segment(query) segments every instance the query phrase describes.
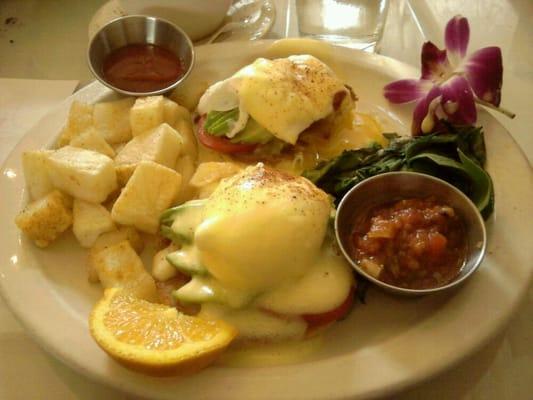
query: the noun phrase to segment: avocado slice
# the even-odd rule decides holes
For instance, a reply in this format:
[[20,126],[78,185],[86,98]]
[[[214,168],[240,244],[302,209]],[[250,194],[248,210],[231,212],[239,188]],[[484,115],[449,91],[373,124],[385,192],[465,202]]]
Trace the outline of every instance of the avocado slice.
[[186,243],[192,243],[194,236],[194,232],[197,226],[201,221],[202,216],[201,212],[206,200],[191,200],[179,206],[168,209],[162,213],[160,220],[162,225],[160,230],[162,235],[174,241]]
[[191,200],[180,205],[175,207],[170,208],[166,210],[161,214],[160,219],[160,223],[164,225],[171,225],[174,221],[177,215],[178,215],[186,210],[190,207],[197,207],[201,206],[205,203],[205,199],[201,199],[197,200]]
[[271,141],[274,137],[272,134],[252,118],[250,117],[244,129],[238,133],[235,137],[231,139],[231,143],[254,144],[265,144]]
[[240,308],[250,303],[252,299],[250,295],[237,290],[231,290],[220,285],[221,284],[209,275],[204,276],[194,275],[188,283],[173,292],[174,297],[181,302],[192,303],[205,303],[210,302],[228,305],[233,308]]
[[232,126],[239,117],[239,108],[235,108],[227,111],[211,111],[207,114],[204,126],[205,131],[210,134],[214,136],[224,136],[231,130]]
[[217,301],[218,299],[218,295],[214,289],[214,288],[202,279],[194,278],[186,284],[181,287],[173,292],[173,295],[178,301],[186,303],[201,303]]
[[206,268],[199,262],[195,247],[191,246],[186,246],[181,249],[166,255],[166,260],[180,271],[190,276],[195,275],[203,275],[207,274]]

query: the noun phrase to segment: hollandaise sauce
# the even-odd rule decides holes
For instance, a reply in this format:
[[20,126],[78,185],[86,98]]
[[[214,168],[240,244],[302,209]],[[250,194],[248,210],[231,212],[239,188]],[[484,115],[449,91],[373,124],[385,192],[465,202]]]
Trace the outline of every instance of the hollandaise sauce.
[[199,316],[208,319],[221,319],[235,327],[239,334],[232,352],[225,358],[229,364],[268,364],[293,362],[316,349],[319,341],[310,337],[322,328],[346,315],[351,310],[354,281],[351,267],[336,250],[329,230],[332,206],[328,196],[306,179],[276,170],[259,163],[223,180],[207,199],[190,201],[165,212],[162,217],[166,232],[182,244],[179,249],[167,255],[166,259],[183,273],[191,276],[191,280],[173,293],[179,302],[199,304],[201,308]]
[[303,340],[295,340],[277,343],[247,344],[233,345],[221,356],[217,362],[218,365],[224,365],[234,367],[259,367],[283,365],[301,362],[314,354],[320,349],[323,344],[323,335],[317,335]]

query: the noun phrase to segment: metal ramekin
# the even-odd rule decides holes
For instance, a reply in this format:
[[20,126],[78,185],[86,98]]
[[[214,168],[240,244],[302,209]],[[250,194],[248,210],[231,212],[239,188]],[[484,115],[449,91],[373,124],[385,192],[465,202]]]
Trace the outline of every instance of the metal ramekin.
[[[89,44],[88,53],[88,62],[90,70],[99,81],[108,87],[122,94],[133,96],[159,95],[167,92],[175,88],[186,79],[193,67],[195,55],[192,42],[185,32],[175,25],[163,19],[149,16],[137,15],[131,15],[118,18],[113,20],[104,26],[94,35]],[[182,77],[165,88],[147,92],[132,92],[118,88],[106,81],[103,75],[103,64],[105,57],[114,50],[130,44],[151,44],[160,46],[175,53],[182,63],[185,71]]]
[[[445,181],[426,174],[411,172],[392,172],[379,175],[365,180],[352,188],[343,198],[338,207],[335,219],[335,234],[342,252],[346,258],[357,272],[369,280],[390,293],[413,296],[433,293],[451,289],[465,281],[477,269],[484,257],[486,246],[487,237],[483,218],[471,200],[459,190]],[[467,246],[467,253],[465,262],[458,276],[451,282],[443,286],[427,289],[409,289],[396,286],[385,283],[365,272],[350,256],[350,244],[349,239],[353,231],[354,224],[363,219],[370,209],[383,204],[407,198],[421,198],[433,196],[443,203],[453,207],[463,221],[466,230]]]

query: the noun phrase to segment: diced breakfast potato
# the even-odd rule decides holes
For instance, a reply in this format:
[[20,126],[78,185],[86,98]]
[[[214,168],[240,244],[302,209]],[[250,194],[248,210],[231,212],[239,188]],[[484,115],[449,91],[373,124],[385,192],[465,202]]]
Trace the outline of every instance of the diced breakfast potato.
[[204,162],[199,164],[194,174],[190,180],[190,184],[195,187],[200,188],[211,183],[219,182],[221,179],[235,175],[243,169],[242,165],[232,162]]
[[166,166],[170,168],[174,168],[182,147],[182,141],[181,137],[170,125],[163,123],[151,131],[135,137],[125,145],[123,149],[116,156],[115,161],[119,183],[126,182],[133,172],[138,163],[142,161],[151,161]]
[[181,115],[178,119],[174,126],[177,131],[181,136],[183,141],[183,147],[182,154],[189,155],[195,159],[196,159],[198,151],[197,142],[195,134],[193,129],[192,120],[191,116],[188,110],[183,107],[179,106],[179,110]]
[[114,101],[97,103],[94,107],[93,119],[95,128],[100,132],[106,141],[111,144],[126,142],[132,138],[132,130],[130,124],[129,114],[135,100],[132,98],[126,98]]
[[157,297],[155,283],[153,279],[146,270],[140,258],[127,240],[125,240],[116,244],[106,247],[99,251],[94,256],[94,266],[100,282],[104,288],[118,287],[131,289],[139,298],[155,300]]
[[73,208],[73,231],[75,236],[82,247],[88,248],[92,246],[100,235],[103,233],[109,232],[115,229],[115,226],[111,218],[110,212],[106,208],[99,204],[90,203],[82,200],[74,199]]
[[22,161],[25,181],[31,197],[34,200],[40,199],[55,189],[54,188],[46,170],[46,164],[48,156],[54,151],[44,150],[39,150],[37,151],[30,151],[22,153]]
[[61,147],[69,144],[70,141],[79,134],[89,128],[93,125],[93,113],[94,105],[84,103],[77,101],[73,101],[70,108],[67,122],[60,135],[58,142],[58,146]]
[[117,200],[112,209],[112,219],[119,224],[133,226],[142,231],[153,234],[157,232],[159,225],[159,218],[161,213],[172,204],[178,193],[181,181],[181,176],[174,170],[153,162],[142,161],[138,166]]
[[220,182],[221,181],[216,181],[207,184],[199,188],[197,192],[197,198],[200,199],[205,199],[209,197],[215,191],[218,186]]
[[116,143],[111,145],[116,155],[117,154],[125,147],[125,146],[127,142],[123,142],[119,143]]
[[196,188],[190,185],[190,180],[194,173],[195,169],[195,164],[191,156],[185,155],[186,156],[179,157],[176,163],[175,170],[181,175],[182,179],[179,193],[176,199],[176,204],[180,204],[188,200],[193,198],[196,193]]
[[97,283],[99,280],[95,266],[95,257],[98,252],[107,247],[115,245],[125,240],[127,240],[138,255],[144,250],[144,241],[135,228],[126,226],[122,226],[117,229],[103,234],[99,236],[94,244],[89,251],[87,262],[88,280],[93,283]]
[[147,96],[149,97],[137,98],[133,106],[130,111],[130,122],[133,136],[137,136],[152,130],[164,122],[164,100],[163,96]]
[[189,182],[190,186],[197,189],[197,197],[200,199],[206,198],[210,196],[218,186],[222,179],[232,176],[241,171],[243,167],[239,164],[234,162],[227,162],[209,161],[199,164],[197,168]]
[[97,203],[103,202],[111,192],[117,188],[116,174],[114,166],[113,160],[106,156],[96,152],[70,146],[66,146],[57,150],[48,157],[47,164],[48,175],[55,187],[76,198],[90,202]]
[[105,155],[111,158],[115,158],[115,152],[111,146],[107,143],[102,135],[93,127],[91,127],[73,138],[71,140],[69,144],[74,147],[83,148],[83,149],[92,150]]
[[173,127],[174,127],[176,123],[180,117],[180,106],[173,101],[163,96],[163,118],[164,122],[168,124]]
[[172,244],[167,247],[161,250],[154,255],[152,265],[152,275],[156,280],[161,281],[165,281],[176,276],[178,274],[178,270],[166,260],[166,255],[179,249],[177,245]]
[[161,250],[169,245],[169,239],[161,235],[157,232],[156,234],[149,234],[143,233],[143,236],[145,247],[151,253],[157,252]]
[[144,247],[144,242],[141,236],[134,227],[128,226],[121,226],[117,229],[100,235],[90,250],[94,250],[98,251],[104,248],[118,243],[124,240],[128,240],[135,251],[139,254],[143,251]]
[[170,98],[179,104],[185,107],[191,111],[195,109],[198,103],[200,98],[210,85],[210,82],[207,80],[200,80],[196,78],[190,78],[181,83],[178,88],[171,93]]
[[138,164],[118,164],[120,165],[116,165],[115,170],[116,168],[117,182],[118,186],[122,188],[123,187],[125,186],[133,174],[134,171]]
[[31,239],[40,247],[46,247],[58,237],[63,232],[69,228],[72,223],[72,213],[68,206],[69,200],[65,195],[55,189],[47,195],[27,205],[16,217],[15,222],[19,229]]

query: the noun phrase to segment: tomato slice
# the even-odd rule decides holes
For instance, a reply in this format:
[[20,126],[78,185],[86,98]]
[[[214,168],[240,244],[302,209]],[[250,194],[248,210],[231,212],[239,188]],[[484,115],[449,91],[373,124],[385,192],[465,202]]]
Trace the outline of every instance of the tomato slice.
[[208,134],[204,129],[205,117],[206,116],[202,116],[198,122],[197,136],[200,142],[205,146],[218,152],[229,154],[245,153],[249,153],[254,151],[259,144],[246,144],[232,143],[228,138],[224,137],[219,137]]
[[317,314],[305,314],[301,317],[307,322],[308,326],[308,331],[313,330],[318,327],[329,324],[342,318],[347,315],[350,311],[353,305],[354,301],[354,289],[352,288],[343,303],[336,308],[332,310],[323,313]]

